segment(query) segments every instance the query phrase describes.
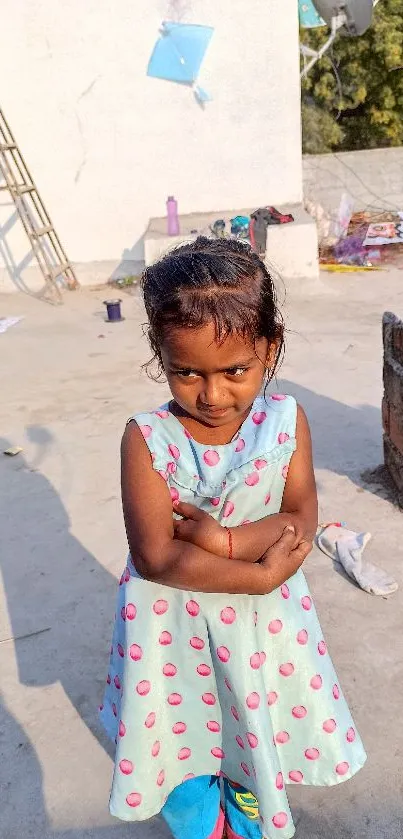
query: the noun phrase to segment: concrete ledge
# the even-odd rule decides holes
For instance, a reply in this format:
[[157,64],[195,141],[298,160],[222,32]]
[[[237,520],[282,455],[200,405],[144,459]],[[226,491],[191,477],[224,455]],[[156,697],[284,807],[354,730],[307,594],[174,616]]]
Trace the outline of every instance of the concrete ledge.
[[[281,213],[292,213],[295,222],[279,225],[268,226],[266,260],[267,266],[272,266],[285,278],[305,278],[316,279],[319,274],[317,230],[315,222],[300,204],[277,207]],[[145,265],[150,265],[175,246],[193,240],[199,235],[211,236],[211,225],[218,219],[224,219],[227,223],[227,229],[230,229],[229,220],[238,215],[250,215],[253,208],[217,211],[210,213],[196,213],[180,216],[180,236],[169,237],[166,231],[167,223],[166,218],[152,218],[144,237]]]

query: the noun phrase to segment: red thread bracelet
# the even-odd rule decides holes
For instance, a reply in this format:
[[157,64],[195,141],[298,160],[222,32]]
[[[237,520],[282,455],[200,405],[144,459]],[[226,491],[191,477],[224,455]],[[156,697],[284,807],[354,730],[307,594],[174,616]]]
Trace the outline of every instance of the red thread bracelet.
[[233,539],[231,530],[227,527],[225,527],[226,530],[228,535],[228,539],[229,555],[228,557],[230,561],[231,560],[233,559]]

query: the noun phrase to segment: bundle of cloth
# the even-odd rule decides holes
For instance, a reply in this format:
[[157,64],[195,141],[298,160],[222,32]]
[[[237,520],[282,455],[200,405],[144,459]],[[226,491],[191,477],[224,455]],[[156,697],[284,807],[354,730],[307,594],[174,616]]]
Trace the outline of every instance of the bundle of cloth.
[[387,596],[398,590],[398,584],[392,576],[363,558],[363,552],[371,537],[369,532],[358,533],[348,529],[342,522],[321,525],[318,529],[316,539],[317,544],[321,551],[334,561],[340,563],[349,577],[355,581],[361,589],[373,595]]

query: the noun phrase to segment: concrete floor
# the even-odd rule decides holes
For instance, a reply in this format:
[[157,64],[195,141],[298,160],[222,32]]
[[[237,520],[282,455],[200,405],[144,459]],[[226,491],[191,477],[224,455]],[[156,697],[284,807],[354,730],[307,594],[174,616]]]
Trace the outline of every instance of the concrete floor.
[[[0,699],[2,704],[0,734],[1,839],[28,837],[35,839],[146,839],[167,837],[167,830],[159,820],[136,826],[111,820],[107,809],[112,760],[95,715],[105,678],[116,585],[126,551],[119,497],[119,441],[127,415],[164,401],[166,386],[150,383],[138,367],[148,354],[141,334],[142,310],[138,295],[123,297],[124,323],[106,325],[102,302],[107,292],[66,293],[64,307],[55,308],[23,295],[0,298],[0,316],[24,314],[25,319],[1,337],[0,451],[12,444],[23,446],[24,452],[13,459],[0,456],[0,548],[3,586],[0,590]],[[369,529],[374,536],[366,555],[401,579],[402,515],[375,485],[364,485],[360,475],[381,463],[381,317],[384,307],[403,315],[403,285],[400,271],[355,275],[324,275],[318,285],[289,289],[286,311],[290,331],[282,387],[297,396],[311,418],[322,519],[345,519],[353,529]],[[403,828],[401,695],[403,686],[401,627],[403,588],[388,600],[364,594],[333,568],[331,561],[316,550],[305,566],[336,667],[370,757],[366,767],[353,781],[331,789],[300,788],[290,790],[300,839],[402,839]]]

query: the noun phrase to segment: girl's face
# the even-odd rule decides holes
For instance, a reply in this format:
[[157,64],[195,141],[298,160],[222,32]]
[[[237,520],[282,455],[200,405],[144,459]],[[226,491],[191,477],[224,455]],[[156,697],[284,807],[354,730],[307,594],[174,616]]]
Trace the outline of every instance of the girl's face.
[[165,373],[175,402],[189,415],[200,422],[211,427],[221,427],[243,421],[261,388],[267,367],[276,348],[270,347],[267,338],[262,338],[253,343],[237,335],[230,335],[221,344],[216,341],[214,323],[198,328],[173,328],[167,334],[161,347],[161,355]]

